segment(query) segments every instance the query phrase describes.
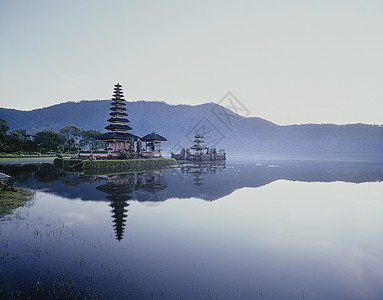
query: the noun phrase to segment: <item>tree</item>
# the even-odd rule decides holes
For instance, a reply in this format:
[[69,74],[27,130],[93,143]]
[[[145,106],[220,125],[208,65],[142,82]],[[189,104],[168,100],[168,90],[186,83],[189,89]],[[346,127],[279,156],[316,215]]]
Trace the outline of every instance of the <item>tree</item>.
[[66,137],[60,133],[54,131],[48,130],[42,130],[44,131],[37,132],[33,138],[35,143],[39,146],[38,147],[42,148],[46,151],[55,151],[57,150],[59,146],[64,144],[66,140]]
[[9,129],[10,129],[8,125],[6,120],[4,119],[0,119],[0,142],[4,142],[6,138],[6,134]]
[[27,133],[26,129],[19,129],[17,130],[13,130],[12,129],[11,134],[21,141],[24,142],[30,139],[31,135],[27,134]]
[[72,149],[76,143],[80,134],[81,130],[77,127],[74,125],[66,125],[64,128],[60,129],[60,133],[64,136],[66,140],[66,144],[69,149]]
[[0,151],[9,152],[10,150],[9,146],[7,145],[6,140],[7,135],[6,134],[9,129],[9,127],[6,120],[4,119],[0,119]]
[[100,131],[94,130],[81,130],[80,136],[81,138],[80,143],[81,147],[89,149],[92,148],[98,149],[105,146],[105,143],[98,140],[97,137],[101,135],[102,134]]
[[19,129],[17,130],[13,130],[11,131],[11,135],[7,135],[6,141],[10,149],[9,150],[13,152],[14,151],[36,151],[37,149],[37,144],[33,141],[31,139],[31,135],[27,134],[27,133],[26,129]]

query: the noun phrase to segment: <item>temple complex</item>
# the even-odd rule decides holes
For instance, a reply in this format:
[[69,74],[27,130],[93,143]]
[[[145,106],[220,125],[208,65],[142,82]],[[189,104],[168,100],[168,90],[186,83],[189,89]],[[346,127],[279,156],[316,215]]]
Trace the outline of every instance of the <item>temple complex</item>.
[[[185,148],[180,151],[182,152],[178,154],[174,153],[171,153],[171,157],[177,160],[200,161],[206,162],[211,161],[218,161],[222,160],[222,161],[226,160],[226,152],[222,149],[217,152],[216,147],[207,147],[202,143],[206,142],[202,139],[204,138],[201,134],[197,134],[194,138],[196,139],[192,142],[196,143],[188,149]],[[195,153],[191,153],[190,148]]]
[[[129,132],[133,128],[126,124],[129,123],[126,105],[121,84],[117,83],[114,87],[108,122],[111,123],[104,128],[109,131],[99,136],[98,140],[106,143],[105,151],[97,151],[95,148],[90,151],[79,151],[78,156],[90,158],[92,160],[101,158],[116,159],[125,159],[140,158],[144,159],[155,158],[162,158],[162,152],[161,143],[168,140],[154,131],[141,138]],[[207,162],[212,161],[226,161],[226,154],[223,148],[217,151],[215,147],[208,147],[204,145],[205,142],[201,134],[196,134],[194,138],[194,145],[189,148],[183,148],[179,154],[171,153],[171,157],[177,160],[196,161]],[[142,146],[142,142],[145,142],[145,150]]]
[[[130,122],[127,118],[128,115],[126,105],[126,101],[124,98],[122,87],[118,82],[114,87],[111,106],[109,116],[111,117],[107,120],[110,124],[105,127],[108,132],[98,136],[98,140],[106,143],[106,148],[102,151],[96,151],[96,149],[92,149],[91,151],[79,151],[78,157],[87,157],[92,159],[105,158],[117,158],[121,159],[138,158],[162,158],[161,150],[161,142],[167,141],[167,139],[160,135],[154,132],[146,135],[142,138],[129,132],[132,128],[126,124]],[[142,142],[146,143],[145,149],[142,148]]]

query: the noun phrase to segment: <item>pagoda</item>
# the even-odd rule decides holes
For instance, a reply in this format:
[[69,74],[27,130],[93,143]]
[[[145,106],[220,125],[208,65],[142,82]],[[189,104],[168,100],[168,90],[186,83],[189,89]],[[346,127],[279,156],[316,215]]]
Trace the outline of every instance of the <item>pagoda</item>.
[[202,155],[204,151],[204,150],[209,149],[204,145],[202,144],[206,141],[203,140],[203,136],[199,134],[197,134],[194,138],[196,139],[193,142],[196,144],[189,148],[195,150],[195,154],[198,155]]
[[126,117],[128,117],[125,100],[123,94],[122,86],[118,82],[114,87],[114,91],[109,115],[112,116],[107,120],[110,124],[104,128],[110,132],[100,135],[98,139],[107,143],[108,145],[108,149],[112,151],[127,151],[133,153],[134,151],[134,142],[139,140],[139,137],[132,134],[128,132],[132,129],[130,126],[126,125],[129,121]]
[[[226,161],[226,154],[224,149],[222,149],[217,152],[216,148],[214,147],[209,148],[204,145],[205,141],[202,139],[204,138],[201,134],[197,134],[194,138],[195,138],[194,143],[195,143],[192,147],[188,148],[183,148],[179,154],[171,152],[171,157],[177,160],[201,161],[207,162],[210,161]],[[194,150],[194,153],[191,153],[189,149]]]

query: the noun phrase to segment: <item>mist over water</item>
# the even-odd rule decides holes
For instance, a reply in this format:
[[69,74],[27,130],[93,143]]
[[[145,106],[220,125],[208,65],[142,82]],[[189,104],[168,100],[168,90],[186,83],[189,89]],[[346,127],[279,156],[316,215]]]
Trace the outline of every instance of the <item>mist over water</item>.
[[29,295],[46,296],[54,290],[57,295],[74,295],[141,299],[382,299],[383,291],[380,283],[383,276],[383,201],[383,163],[362,161],[290,161],[266,160],[232,161],[222,165],[181,165],[177,169],[139,173],[92,176],[76,173],[65,173],[54,170],[51,164],[29,165],[2,165],[0,170],[15,177],[16,185],[30,187],[37,191],[32,204],[18,209],[0,222],[0,287],[3,295],[22,290]]

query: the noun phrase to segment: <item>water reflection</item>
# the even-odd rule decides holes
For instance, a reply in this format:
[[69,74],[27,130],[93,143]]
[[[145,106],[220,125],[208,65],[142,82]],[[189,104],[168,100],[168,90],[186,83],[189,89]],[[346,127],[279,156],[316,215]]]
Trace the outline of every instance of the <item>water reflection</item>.
[[167,186],[166,181],[163,177],[162,171],[152,171],[154,172],[149,172],[137,174],[138,179],[138,183],[137,188],[134,193],[134,197],[137,201],[150,203],[157,202],[161,202],[166,200],[168,196],[167,193]]
[[109,201],[117,240],[122,240],[126,224],[128,202],[137,201],[147,206],[155,206],[171,198],[198,198],[208,201],[213,201],[230,194],[236,190],[245,187],[260,187],[281,179],[294,181],[317,182],[343,181],[348,182],[370,182],[383,180],[383,164],[372,163],[326,162],[268,162],[264,163],[232,163],[227,166],[223,163],[219,164],[199,164],[192,163],[180,164],[178,168],[169,170],[138,173],[107,175],[87,176],[81,173],[68,173],[54,169],[52,164],[1,165],[0,170],[14,177],[16,185],[24,186],[51,193],[70,199],[80,199],[84,201]]
[[194,183],[196,186],[200,186],[204,184],[204,180],[205,180],[204,176],[207,174],[215,175],[218,171],[223,172],[226,168],[226,162],[217,162],[215,163],[188,163],[180,164],[180,172],[185,176],[191,175],[195,178],[193,178]]
[[105,193],[110,194],[104,198],[112,203],[110,203],[116,238],[116,239],[120,241],[122,240],[125,227],[127,215],[128,200],[134,199],[141,202],[162,201],[167,200],[162,196],[162,192],[168,187],[161,182],[162,178],[162,171],[155,171],[151,172],[110,175],[102,175],[89,177],[93,182],[96,181],[102,180],[106,182],[96,187],[96,189]]
[[134,190],[134,174],[121,177],[123,176],[95,176],[94,181],[98,177],[102,179],[106,180],[106,183],[98,186],[95,188],[109,195],[104,198],[112,203],[110,204],[112,215],[116,237],[117,240],[122,240],[125,226],[126,223],[127,211],[126,207],[130,205],[126,202],[133,198],[127,194]]
[[[271,162],[258,163],[228,163],[224,166],[210,165],[182,165],[175,169],[161,171],[95,176],[57,171],[50,165],[6,166],[4,172],[14,176],[17,185],[29,186],[39,191],[35,205],[23,208],[1,223],[0,242],[3,257],[0,268],[0,291],[5,290],[9,296],[13,290],[25,289],[31,296],[36,290],[36,281],[44,289],[41,298],[48,295],[53,283],[67,284],[60,274],[67,274],[73,294],[103,285],[103,298],[162,299],[196,298],[215,299],[381,299],[383,291],[379,281],[382,277],[382,211],[382,184],[345,184],[341,182],[378,182],[383,180],[383,163]],[[291,181],[314,182],[340,181],[333,184],[308,184]],[[160,205],[153,209],[146,206]],[[83,296],[92,297],[87,291]]]
[[170,198],[198,198],[208,201],[213,201],[230,194],[236,190],[246,187],[257,188],[279,180],[310,182],[332,182],[337,181],[358,183],[383,181],[383,163],[355,162],[327,162],[303,161],[305,162],[283,161],[281,162],[251,163],[205,164],[181,164],[178,168],[169,170],[130,174],[89,176],[79,173],[67,173],[54,169],[52,164],[8,165],[0,165],[0,171],[10,175],[14,178],[16,185],[29,187],[34,189],[49,192],[70,199],[76,199],[98,201],[106,201],[105,192],[110,194],[123,192],[129,194],[133,200],[141,202],[162,202]]

